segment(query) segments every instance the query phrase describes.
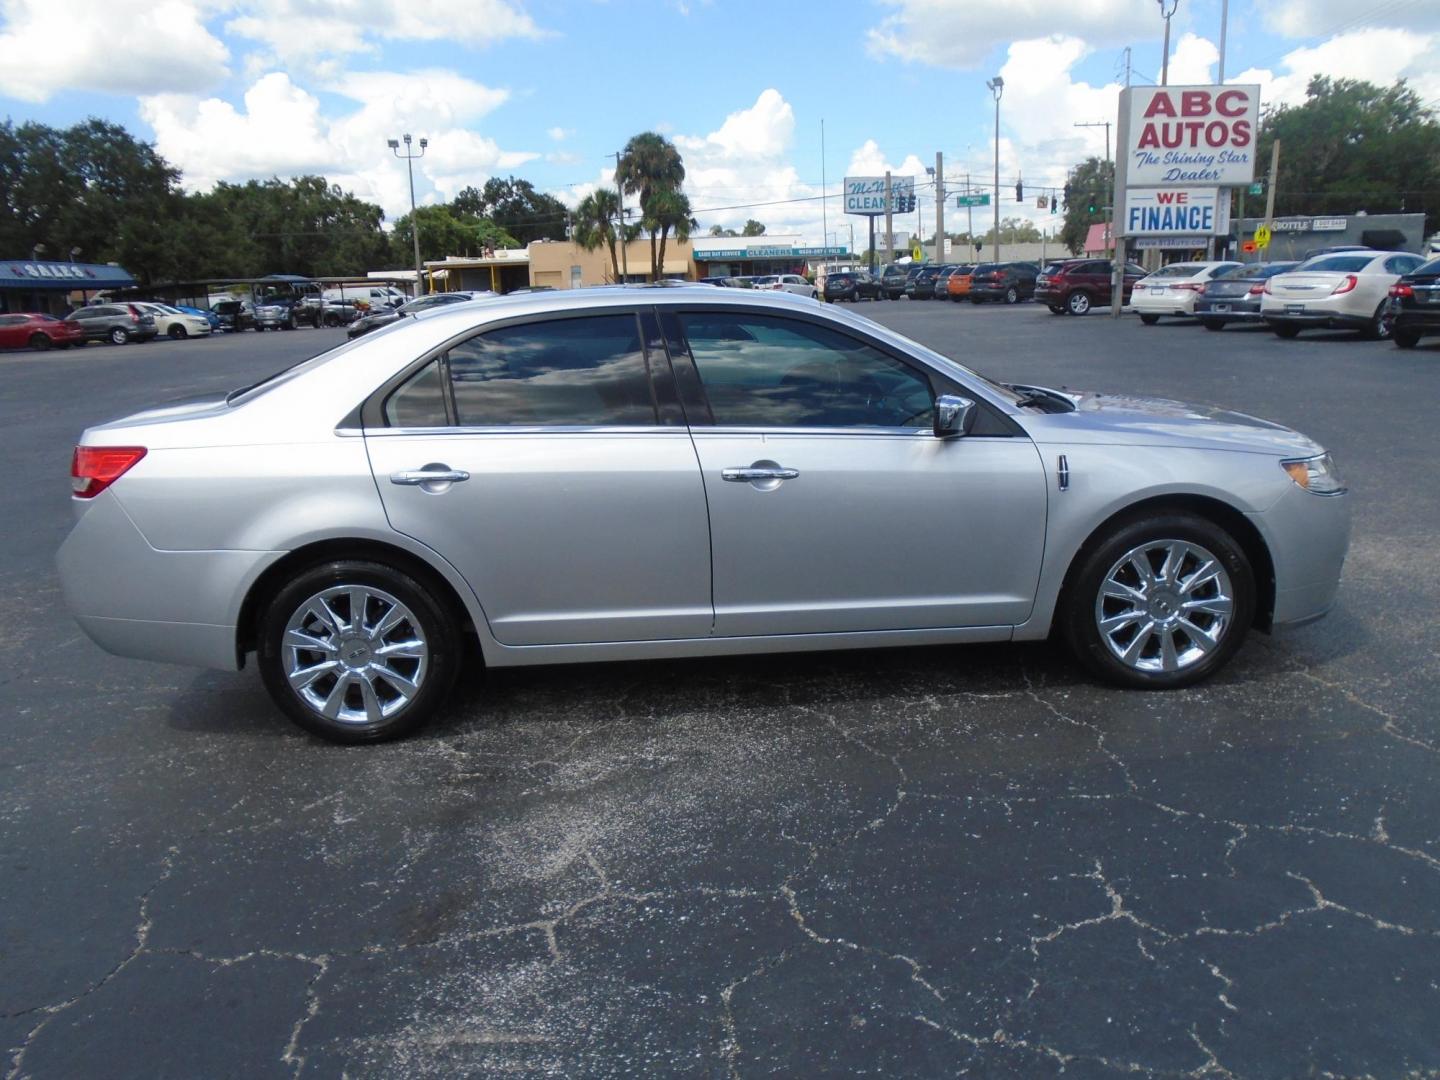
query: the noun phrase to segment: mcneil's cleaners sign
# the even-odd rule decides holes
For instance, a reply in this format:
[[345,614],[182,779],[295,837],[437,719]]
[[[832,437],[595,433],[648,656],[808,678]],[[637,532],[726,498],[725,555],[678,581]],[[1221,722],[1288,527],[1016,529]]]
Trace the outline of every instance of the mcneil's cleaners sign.
[[1258,86],[1217,85],[1207,86],[1133,87],[1122,91],[1120,146],[1126,157],[1128,186],[1160,185],[1201,185],[1232,186],[1250,183],[1254,178],[1260,90]]

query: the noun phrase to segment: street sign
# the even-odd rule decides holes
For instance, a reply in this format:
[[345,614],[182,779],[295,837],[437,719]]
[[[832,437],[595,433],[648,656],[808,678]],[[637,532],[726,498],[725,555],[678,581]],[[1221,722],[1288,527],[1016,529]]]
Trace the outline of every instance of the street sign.
[[1270,245],[1271,237],[1271,230],[1269,226],[1265,225],[1258,225],[1254,234],[1254,243],[1257,248],[1262,250],[1266,248]]
[[1049,196],[1041,195],[1036,199],[1036,208],[1042,210],[1049,210]]
[[1248,194],[1252,196],[1259,196],[1264,194],[1264,181],[1257,181],[1249,185],[1248,190]]
[[956,206],[960,208],[990,206],[990,196],[987,192],[983,194],[961,195],[956,198]]

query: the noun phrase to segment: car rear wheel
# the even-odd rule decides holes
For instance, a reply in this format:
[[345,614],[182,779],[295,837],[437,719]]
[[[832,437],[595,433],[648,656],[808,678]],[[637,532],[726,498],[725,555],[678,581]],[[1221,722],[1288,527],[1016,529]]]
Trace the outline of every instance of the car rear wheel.
[[1066,307],[1070,314],[1080,316],[1087,315],[1091,307],[1091,299],[1089,295],[1082,291],[1071,292],[1066,302]]
[[1224,665],[1239,648],[1253,618],[1255,603],[1254,573],[1241,547],[1228,532],[1204,518],[1172,511],[1123,523],[1085,554],[1068,586],[1062,614],[1062,631],[1079,660],[1100,678],[1123,686],[1156,689],[1178,688],[1203,680]]
[[1141,322],[1145,325],[1153,325],[1157,324],[1159,320],[1159,316],[1154,314],[1141,314],[1140,317]]
[[1391,338],[1396,346],[1400,348],[1407,349],[1414,348],[1418,343],[1420,339],[1420,334],[1413,331],[1398,329],[1392,330]]
[[1300,326],[1294,323],[1288,322],[1272,322],[1271,327],[1274,333],[1278,336],[1285,339],[1292,339],[1298,336],[1300,330]]
[[186,338],[188,335],[186,329],[181,324],[172,324],[168,329],[167,334],[171,339],[178,340]]
[[1202,319],[1201,324],[1204,328],[1210,331],[1221,331],[1225,328],[1225,324],[1223,320],[1211,319]]
[[405,735],[427,721],[441,706],[457,676],[461,636],[456,617],[424,584],[407,574],[377,562],[342,560],[316,566],[298,575],[276,594],[261,614],[258,655],[263,682],[278,706],[301,727],[327,740],[343,743],[375,742]]
[[108,337],[111,342],[117,345],[122,345],[128,342],[130,338],[129,332],[124,327],[114,327],[108,332]]
[[1013,286],[1007,289],[1004,298],[1006,304],[1012,305],[1018,303],[1020,299],[1018,289]]
[[1380,303],[1363,333],[1365,337],[1371,340],[1385,340],[1389,338],[1391,331],[1391,322],[1388,316],[1389,301],[1387,300]]
[[52,340],[44,333],[37,332],[31,336],[28,343],[30,348],[37,351],[45,351],[50,349],[53,344]]

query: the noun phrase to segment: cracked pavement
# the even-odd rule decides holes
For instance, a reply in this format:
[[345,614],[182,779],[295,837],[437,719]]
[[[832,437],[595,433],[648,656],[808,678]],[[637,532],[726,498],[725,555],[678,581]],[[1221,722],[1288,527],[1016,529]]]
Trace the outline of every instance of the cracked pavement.
[[201,672],[109,658],[83,637],[61,608],[52,555],[69,524],[65,465],[82,426],[145,404],[252,379],[340,337],[325,330],[0,357],[5,460],[0,689],[6,736],[0,750],[0,1076],[817,1075],[1082,1077],[1440,1077],[1440,677],[1431,409],[1440,396],[1440,346],[1404,351],[1331,333],[1284,343],[1265,333],[1052,317],[1042,309],[902,303],[859,309],[1000,378],[1212,401],[1292,424],[1330,446],[1355,493],[1356,529],[1339,606],[1320,623],[1251,641],[1221,676],[1189,691],[1146,695],[1096,686],[1051,645],[932,648],[469,673],[446,719],[404,744],[346,750],[312,741],[273,712],[254,672]]

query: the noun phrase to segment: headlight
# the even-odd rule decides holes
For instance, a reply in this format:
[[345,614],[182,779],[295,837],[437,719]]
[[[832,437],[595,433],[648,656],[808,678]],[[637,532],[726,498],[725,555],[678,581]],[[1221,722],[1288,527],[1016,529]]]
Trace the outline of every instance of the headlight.
[[1282,467],[1296,484],[1312,493],[1320,495],[1330,495],[1342,493],[1346,490],[1339,479],[1330,455],[1326,453],[1318,456],[1305,459],[1293,459],[1285,460],[1280,463]]

